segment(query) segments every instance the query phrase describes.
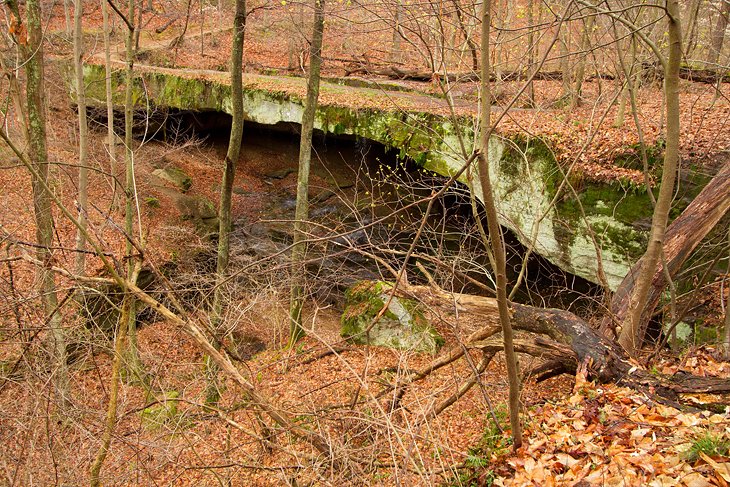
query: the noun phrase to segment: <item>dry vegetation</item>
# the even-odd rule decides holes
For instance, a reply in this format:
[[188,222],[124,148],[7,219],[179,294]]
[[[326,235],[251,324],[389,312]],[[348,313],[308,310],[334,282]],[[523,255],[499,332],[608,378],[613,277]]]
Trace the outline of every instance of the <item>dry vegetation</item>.
[[[148,316],[137,338],[148,385],[131,380],[121,383],[116,430],[102,474],[103,485],[389,485],[730,485],[730,409],[720,403],[714,413],[673,409],[631,389],[587,382],[583,375],[524,381],[525,446],[511,453],[504,415],[507,388],[503,360],[493,360],[474,388],[434,419],[422,417],[471,378],[482,353],[478,350],[411,385],[398,408],[392,408],[392,384],[434,361],[431,355],[343,344],[339,335],[339,305],[312,299],[304,310],[308,336],[295,349],[284,349],[288,336],[287,266],[278,259],[263,260],[247,251],[245,235],[236,242],[235,279],[227,286],[226,347],[242,360],[234,362],[245,376],[301,427],[321,434],[333,448],[330,459],[276,425],[256,409],[233,380],[221,379],[222,400],[214,407],[205,403],[204,354],[180,329],[154,315]],[[35,287],[35,268],[28,260],[35,234],[29,175],[5,146],[0,146],[0,459],[0,485],[85,485],[100,442],[108,401],[113,345],[105,334],[87,328],[78,315],[78,283],[59,275],[65,329],[74,339],[70,405],[61,413],[55,407],[45,348],[44,320]],[[212,141],[188,141],[177,144],[135,141],[136,172],[147,265],[159,267],[176,261],[176,293],[190,299],[189,315],[200,324],[211,321],[203,302],[214,280],[209,265],[212,243],[195,235],[150,174],[157,167],[172,163],[194,177],[191,193],[217,200],[224,150]],[[586,83],[582,105],[574,110],[555,106],[560,81],[535,82],[538,109],[510,111],[498,129],[507,134],[525,132],[549,138],[562,161],[576,162],[586,178],[642,182],[641,172],[613,165],[616,156],[635,151],[637,137],[630,116],[621,128],[613,127],[615,85],[605,80]],[[230,34],[225,31],[203,36],[204,55],[200,56],[197,32],[218,29],[220,21],[214,5],[206,5],[201,17],[194,1],[187,40],[178,50],[163,49],[180,30],[184,2],[155,1],[155,14],[146,17],[142,41],[151,61],[187,68],[220,70],[226,67]],[[75,199],[76,119],[68,97],[68,88],[55,60],[70,57],[70,45],[63,33],[63,6],[55,3],[46,20],[49,148],[55,190],[69,206]],[[686,162],[713,168],[728,163],[730,141],[730,83],[714,86],[682,81],[683,136],[681,149]],[[272,195],[294,192],[295,174],[277,180],[264,177],[272,168],[291,164],[274,147],[243,152],[237,174],[233,206],[236,219],[250,223],[267,218]],[[109,167],[102,129],[91,135],[90,226],[109,254],[120,260],[125,240],[120,228],[123,216],[113,178],[123,179],[123,167]],[[245,56],[248,72],[287,72],[289,24],[299,8],[278,7],[251,15]],[[387,45],[391,35],[381,24],[352,24],[353,11],[339,2],[325,38],[327,76],[343,76],[344,59],[368,54],[357,46]],[[717,361],[712,347],[698,346],[677,355],[661,352],[653,367],[660,373],[687,372],[702,376],[730,378],[729,363]],[[428,314],[446,340],[444,351],[464,346],[467,336],[485,324],[482,316],[459,312],[448,314],[432,308]],[[651,82],[640,89],[640,113],[647,142],[653,146],[662,135],[661,86]],[[57,213],[55,265],[72,268],[75,230]],[[720,323],[727,281],[719,278],[698,297],[708,322]],[[417,104],[427,98],[433,111],[446,111],[441,85],[400,82],[406,88],[421,92],[403,95],[403,101]],[[472,114],[476,103],[476,84],[465,82],[450,85],[457,109]],[[84,22],[89,50],[98,51],[101,16],[98,6],[89,2]],[[509,100],[519,87],[517,81],[499,84],[499,101]],[[520,369],[528,372],[542,362],[523,354]],[[104,276],[100,263],[89,258],[87,274]],[[9,132],[18,134],[17,121],[10,115],[3,121]],[[174,18],[179,19],[160,35],[152,32]],[[719,450],[698,450],[702,439]],[[388,56],[372,47],[371,58]],[[697,402],[716,402],[712,397],[697,397]],[[0,83],[3,94],[9,89],[5,77]],[[327,184],[322,176],[312,186]],[[349,103],[346,95],[335,102]]]

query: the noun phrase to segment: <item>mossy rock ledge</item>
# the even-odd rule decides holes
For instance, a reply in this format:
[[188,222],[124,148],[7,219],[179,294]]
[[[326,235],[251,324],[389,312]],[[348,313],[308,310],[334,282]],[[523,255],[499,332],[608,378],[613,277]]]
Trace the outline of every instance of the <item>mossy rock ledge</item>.
[[443,343],[443,339],[427,320],[416,301],[403,298],[393,297],[385,314],[368,330],[374,318],[386,303],[393,284],[381,281],[359,281],[345,292],[346,306],[341,319],[341,335],[352,343],[379,346],[421,352],[435,353]]
[[[514,134],[506,136],[493,134],[489,143],[490,170],[500,223],[510,231],[527,247],[564,271],[615,290],[647,246],[648,236],[644,222],[650,221],[652,210],[650,199],[644,187],[621,181],[610,183],[595,181],[574,171],[567,176],[573,190],[562,184],[565,169],[556,160],[550,140]],[[447,116],[414,109],[402,110],[396,107],[374,108],[382,99],[382,90],[342,86],[322,81],[322,96],[315,115],[315,128],[326,134],[354,136],[378,142],[415,161],[425,170],[447,177],[455,175],[464,164],[458,133],[467,141],[473,141],[477,132],[474,116],[461,116],[456,121]],[[229,80],[226,74],[206,71],[189,72],[156,67],[148,67],[137,72],[133,81],[133,103],[136,110],[145,111],[150,108],[208,112],[232,112]],[[301,122],[304,104],[293,88],[304,90],[304,80],[251,74],[246,74],[243,100],[245,119],[264,125]],[[105,70],[103,65],[87,64],[84,68],[88,106],[105,109]],[[115,70],[112,75],[115,106],[122,107],[125,81],[123,70]],[[464,172],[458,180],[469,185],[478,199],[484,200],[478,178],[471,183]],[[337,97],[346,95],[353,100],[370,100],[370,104],[346,106],[337,102]],[[701,184],[691,190],[695,195],[701,188]],[[441,103],[433,98],[428,103]],[[472,151],[468,142],[466,152]]]

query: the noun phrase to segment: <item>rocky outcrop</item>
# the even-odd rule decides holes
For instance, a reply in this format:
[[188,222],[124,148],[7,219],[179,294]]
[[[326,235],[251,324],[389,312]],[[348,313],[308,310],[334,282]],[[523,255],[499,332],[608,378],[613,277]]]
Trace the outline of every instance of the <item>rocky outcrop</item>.
[[[596,283],[601,283],[599,261],[609,289],[616,288],[646,246],[646,229],[640,225],[651,215],[651,205],[643,188],[628,185],[596,183],[570,176],[570,186],[560,183],[565,179],[548,145],[538,139],[523,137],[507,139],[494,135],[490,143],[490,162],[501,223],[515,233],[522,243],[566,271]],[[450,118],[425,111],[401,110],[377,89],[348,87],[324,82],[314,127],[328,134],[346,134],[369,139],[399,150],[402,156],[411,158],[428,170],[447,177],[457,173],[464,161],[458,135],[467,143],[465,150],[470,151],[469,142],[474,140],[474,123],[471,117]],[[226,73],[207,71],[188,72],[147,66],[139,68],[134,84],[135,102],[142,110],[150,106],[183,110],[230,112],[230,88]],[[297,94],[301,80],[253,75],[245,77],[244,109],[247,119],[261,124],[300,123],[303,111],[303,102]],[[90,105],[104,106],[104,66],[87,64],[84,71]],[[371,101],[347,107],[328,101],[328,94],[337,94],[343,90],[352,90],[352,96]],[[121,104],[123,73],[114,71],[115,103]],[[429,97],[419,95],[419,100],[410,100],[412,106],[429,103]],[[385,109],[372,108],[380,98]],[[481,198],[481,191],[476,182],[475,194]],[[460,181],[469,183],[465,174]]]

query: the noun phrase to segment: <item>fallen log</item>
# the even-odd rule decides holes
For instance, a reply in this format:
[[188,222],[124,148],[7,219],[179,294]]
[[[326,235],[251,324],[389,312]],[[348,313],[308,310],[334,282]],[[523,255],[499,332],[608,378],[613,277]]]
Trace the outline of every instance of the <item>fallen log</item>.
[[[413,69],[408,69],[402,66],[390,65],[383,66],[372,64],[355,59],[345,63],[351,65],[345,68],[345,77],[354,74],[361,74],[387,77],[393,79],[429,82],[435,79],[447,79],[451,82],[458,81],[478,81],[479,77],[477,73],[473,71],[445,74]],[[680,78],[694,82],[709,84],[720,82],[730,82],[730,74],[708,69],[695,69],[683,66],[680,70]],[[490,81],[527,81],[529,73],[525,70],[505,72],[491,75]],[[561,81],[563,76],[562,71],[540,71],[534,74],[533,80]],[[604,80],[616,80],[616,74],[598,72],[590,74],[585,77],[585,81]],[[644,69],[653,79],[663,80],[663,72],[658,66],[649,65]]]
[[[658,401],[677,407],[695,408],[703,406],[695,403],[685,404],[679,394],[684,393],[701,393],[730,394],[730,381],[724,378],[700,377],[687,374],[664,375],[651,373],[629,358],[628,354],[614,341],[604,336],[579,317],[565,310],[541,308],[511,302],[512,325],[515,330],[529,334],[529,338],[520,338],[516,343],[517,351],[554,362],[561,362],[565,367],[565,371],[575,372],[580,364],[586,364],[589,377],[601,383],[612,382],[639,390]],[[402,284],[397,291],[408,297],[418,299],[431,307],[447,313],[467,313],[483,318],[486,322],[483,328],[473,334],[464,344],[448,352],[443,357],[435,359],[434,364],[453,361],[461,349],[480,349],[489,354],[502,348],[501,341],[493,338],[498,319],[496,299],[492,298],[451,292],[431,286],[418,286]],[[396,386],[396,397],[402,397],[403,389],[409,384],[425,377],[437,367],[432,364],[421,371],[413,374]]]

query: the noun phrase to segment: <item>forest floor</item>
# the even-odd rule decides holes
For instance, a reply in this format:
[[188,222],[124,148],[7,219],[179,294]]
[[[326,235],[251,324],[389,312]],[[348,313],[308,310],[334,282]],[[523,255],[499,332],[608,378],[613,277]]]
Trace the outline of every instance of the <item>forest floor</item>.
[[[522,400],[525,410],[525,445],[511,453],[504,417],[507,384],[502,360],[493,361],[475,388],[433,420],[419,422],[420,414],[454,392],[473,372],[464,360],[437,372],[408,389],[401,409],[393,411],[379,394],[398,377],[428,365],[433,356],[355,345],[315,360],[317,354],[339,345],[339,309],[310,303],[304,316],[311,333],[295,350],[284,349],[288,330],[286,290],[276,275],[230,306],[230,336],[246,338],[235,343],[244,350],[252,337],[263,349],[238,365],[258,388],[308,427],[330,438],[341,456],[363,457],[386,466],[358,465],[365,477],[343,477],[305,444],[280,431],[266,432],[234,383],[224,379],[222,400],[216,409],[204,406],[203,355],[180,330],[165,322],[148,323],[139,331],[139,348],[152,393],[132,382],[123,384],[120,392],[119,419],[103,474],[104,485],[325,485],[681,485],[685,486],[730,485],[730,409],[721,414],[675,410],[629,389],[586,382],[582,376],[525,381]],[[62,416],[53,411],[50,387],[39,360],[25,357],[20,366],[30,372],[22,379],[7,366],[16,362],[26,343],[38,354],[43,353],[34,330],[22,327],[23,320],[40,321],[32,305],[34,270],[21,262],[8,262],[1,271],[3,294],[16,298],[1,306],[0,393],[0,485],[82,485],[88,483],[88,469],[99,446],[106,410],[111,372],[111,344],[96,337],[72,369],[71,407]],[[159,205],[140,205],[149,262],[159,266],[195,249],[210,250],[210,243],[196,237],[156,185],[150,173],[160,165],[171,163],[194,176],[192,192],[216,201],[224,152],[220,145],[203,142],[177,145],[135,142],[139,201],[159,200]],[[620,171],[610,161],[637,141],[630,122],[620,128],[596,126],[601,110],[613,114],[598,83],[587,83],[584,106],[575,110],[555,108],[519,111],[521,119],[507,117],[504,129],[554,134],[552,140],[569,155],[589,133],[596,137],[580,158],[597,171]],[[718,100],[710,85],[683,83],[684,135],[683,150],[688,159],[710,166],[727,160],[730,107],[727,83]],[[58,193],[71,205],[75,196],[76,122],[64,80],[51,63],[48,69],[49,150]],[[110,168],[102,129],[91,131],[91,162],[100,170],[93,172],[90,199],[96,205],[89,222],[110,253],[121,256],[124,242],[117,225],[124,216],[113,199],[113,176],[123,178],[121,163]],[[272,165],[285,164],[273,148],[243,153],[235,184],[245,190],[233,195],[236,218],[250,220],[266,218],[266,194],[294,191],[294,176],[268,181],[264,176]],[[33,242],[34,234],[30,181],[23,169],[9,155],[0,166],[0,207],[2,228],[17,241]],[[730,379],[730,363],[715,360],[711,347],[692,347],[680,356],[663,353],[654,366],[658,373],[684,372]],[[248,38],[247,56],[255,69],[285,66],[286,49],[254,31]],[[176,63],[194,69],[218,69],[226,63],[226,34],[222,34],[199,58],[186,48]],[[433,317],[449,348],[458,346],[480,323],[479,316]],[[656,141],[661,132],[661,94],[656,86],[643,88],[641,100],[648,141]],[[58,247],[73,248],[74,232],[67,224],[57,224]],[[70,45],[61,34],[51,34],[51,54],[67,57]],[[560,85],[552,82],[537,83],[538,97],[547,106]],[[720,286],[702,297],[710,306],[720,310]],[[89,33],[101,24],[98,9],[89,13]],[[165,24],[169,17],[161,14],[145,26],[148,31]],[[79,332],[82,326],[69,310],[68,331]],[[73,283],[61,280],[61,296],[69,296]],[[59,266],[74,260],[68,251],[58,254]],[[538,365],[526,356],[521,358],[523,371]],[[432,96],[440,88],[427,84],[419,89]],[[99,274],[98,263],[90,261],[87,273]],[[273,20],[269,36],[283,36]],[[63,22],[59,4],[51,18]],[[506,98],[517,88],[505,84]],[[191,32],[201,25],[193,16]],[[212,16],[204,28],[215,26]],[[206,322],[202,310],[195,318]]]

